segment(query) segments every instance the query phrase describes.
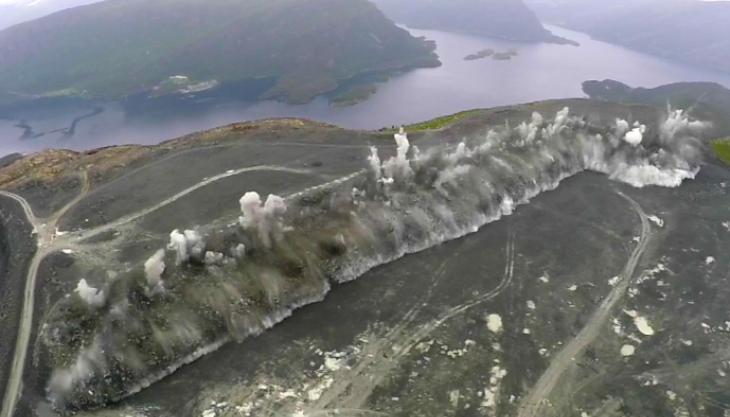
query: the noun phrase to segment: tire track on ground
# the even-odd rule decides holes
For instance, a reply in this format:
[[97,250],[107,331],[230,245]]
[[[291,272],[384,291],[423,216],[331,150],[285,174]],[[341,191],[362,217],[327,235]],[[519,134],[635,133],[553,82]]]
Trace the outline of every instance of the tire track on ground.
[[609,318],[615,306],[624,296],[630,284],[639,261],[645,251],[651,236],[651,226],[647,215],[638,203],[623,193],[617,191],[618,195],[627,200],[640,219],[641,223],[641,233],[639,242],[631,254],[622,272],[620,282],[616,284],[608,295],[594,312],[579,333],[556,354],[548,367],[522,401],[518,410],[518,417],[545,417],[551,414],[547,408],[552,407],[550,397],[554,389],[567,369],[575,364],[575,360],[593,343]]

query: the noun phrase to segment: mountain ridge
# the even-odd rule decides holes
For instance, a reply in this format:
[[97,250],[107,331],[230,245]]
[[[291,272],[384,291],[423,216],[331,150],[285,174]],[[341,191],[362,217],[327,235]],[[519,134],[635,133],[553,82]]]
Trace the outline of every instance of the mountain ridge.
[[533,11],[528,8],[521,0],[456,0],[448,2],[441,2],[437,0],[373,0],[384,12],[394,20],[413,28],[443,30],[483,36],[493,37],[518,42],[546,42],[564,44],[576,44],[575,42],[557,36],[545,29]]
[[643,52],[709,69],[730,72],[730,27],[727,23],[730,19],[730,3],[721,1],[677,0],[640,0],[636,1],[620,0],[609,2],[598,0],[571,0],[557,1],[531,0],[529,4],[537,11],[541,18],[555,24],[586,33],[595,39],[623,46]]
[[0,4],[0,30],[10,27],[14,25],[39,18],[69,8],[81,6],[99,1],[100,0],[56,0],[52,1],[44,0],[25,0],[7,4]]

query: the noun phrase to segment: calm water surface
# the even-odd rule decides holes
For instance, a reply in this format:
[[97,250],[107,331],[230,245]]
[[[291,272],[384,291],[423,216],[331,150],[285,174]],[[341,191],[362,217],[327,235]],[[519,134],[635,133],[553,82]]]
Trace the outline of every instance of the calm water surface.
[[[353,106],[341,108],[330,106],[326,98],[319,98],[306,105],[292,105],[271,101],[253,103],[233,100],[214,100],[191,97],[130,112],[118,103],[65,103],[43,108],[27,109],[0,116],[0,155],[12,152],[29,152],[51,147],[61,147],[81,150],[110,145],[132,143],[151,144],[189,133],[233,122],[273,117],[295,116],[318,120],[352,128],[376,129],[381,127],[415,122],[468,109],[490,107],[545,99],[583,96],[580,85],[584,80],[613,78],[634,86],[651,87],[678,81],[715,81],[730,87],[730,74],[702,70],[594,40],[583,34],[555,27],[550,27],[556,34],[580,42],[581,47],[545,44],[530,45],[437,31],[411,30],[414,35],[436,40],[443,65],[435,69],[419,69],[396,77],[379,85],[378,92],[366,101]],[[464,61],[463,57],[486,48],[502,51],[516,49],[519,55],[508,61],[499,61],[489,58],[476,61]],[[69,128],[74,118],[91,113],[97,107],[104,107],[104,112],[78,122],[73,137],[53,130]],[[34,130],[23,138],[24,129],[15,126],[22,120]]]

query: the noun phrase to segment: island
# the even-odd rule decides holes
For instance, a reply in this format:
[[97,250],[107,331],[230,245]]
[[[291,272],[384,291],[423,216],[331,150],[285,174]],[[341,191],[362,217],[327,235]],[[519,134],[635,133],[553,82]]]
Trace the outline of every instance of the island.
[[505,61],[506,60],[510,60],[518,55],[517,51],[513,49],[503,52],[498,52],[493,55],[493,59]]
[[519,54],[515,49],[510,49],[506,51],[502,52],[491,49],[485,49],[473,54],[468,55],[463,59],[467,61],[472,61],[479,60],[487,58],[491,56],[495,60],[503,61],[510,60]]
[[471,61],[483,59],[491,56],[496,52],[492,49],[483,49],[483,50],[476,52],[478,53],[467,55],[464,59],[464,60],[469,61]]

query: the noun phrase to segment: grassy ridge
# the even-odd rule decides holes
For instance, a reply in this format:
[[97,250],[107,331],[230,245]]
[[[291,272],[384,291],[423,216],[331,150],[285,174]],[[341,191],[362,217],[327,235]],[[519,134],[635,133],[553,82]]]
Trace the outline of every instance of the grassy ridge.
[[730,138],[726,138],[724,139],[720,139],[712,141],[712,148],[716,156],[721,160],[730,166]]
[[469,110],[450,115],[438,117],[430,120],[405,126],[406,130],[411,131],[439,130],[463,119],[479,112],[479,110]]

